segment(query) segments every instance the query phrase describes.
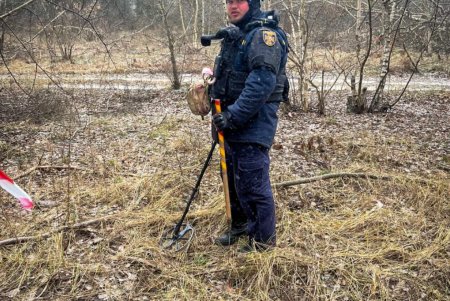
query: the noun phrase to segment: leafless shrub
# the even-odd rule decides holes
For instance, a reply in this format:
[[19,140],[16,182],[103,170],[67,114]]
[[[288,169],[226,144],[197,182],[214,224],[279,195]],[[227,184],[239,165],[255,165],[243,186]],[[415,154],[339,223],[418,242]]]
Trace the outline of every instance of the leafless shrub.
[[3,102],[0,108],[0,120],[5,121],[3,122],[9,121],[28,120],[37,123],[41,123],[47,120],[61,120],[67,116],[69,104],[67,96],[61,93],[56,93],[47,89],[40,90],[28,95],[24,95],[14,90],[16,89],[12,89],[2,94]]

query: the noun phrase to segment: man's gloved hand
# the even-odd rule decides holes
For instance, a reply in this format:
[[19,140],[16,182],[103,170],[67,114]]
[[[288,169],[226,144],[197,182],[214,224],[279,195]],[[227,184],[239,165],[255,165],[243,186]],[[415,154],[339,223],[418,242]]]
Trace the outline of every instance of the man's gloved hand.
[[231,119],[230,121],[231,114],[227,111],[223,111],[223,112],[219,114],[215,114],[213,117],[213,122],[215,126],[218,131],[222,131],[229,128],[232,128]]

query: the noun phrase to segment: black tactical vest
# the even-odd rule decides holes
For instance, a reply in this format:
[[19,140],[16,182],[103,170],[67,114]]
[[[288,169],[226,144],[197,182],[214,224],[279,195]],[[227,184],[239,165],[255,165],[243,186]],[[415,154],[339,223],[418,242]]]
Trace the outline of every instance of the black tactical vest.
[[[222,41],[221,50],[215,61],[214,73],[217,79],[211,90],[211,97],[223,100],[226,105],[230,105],[238,98],[245,86],[245,82],[250,72],[249,67],[246,62],[245,58],[247,50],[247,44],[253,38],[254,32],[264,26],[263,24],[252,27],[249,31],[240,30],[238,27],[231,27],[227,28],[227,35]],[[287,78],[285,72],[285,67],[287,59],[287,40],[283,31],[279,27],[271,28],[270,29],[275,31],[280,42],[285,44],[286,50],[286,54],[278,73],[276,86],[273,92],[269,97],[267,102],[277,102],[282,101],[282,95]]]

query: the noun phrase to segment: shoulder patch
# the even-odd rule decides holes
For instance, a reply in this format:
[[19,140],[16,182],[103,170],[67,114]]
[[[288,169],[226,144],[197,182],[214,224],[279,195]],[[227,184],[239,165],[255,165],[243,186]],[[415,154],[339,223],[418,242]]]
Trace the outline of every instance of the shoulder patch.
[[270,47],[274,46],[276,42],[277,38],[276,39],[276,34],[274,31],[264,30],[263,33],[263,40],[266,45]]

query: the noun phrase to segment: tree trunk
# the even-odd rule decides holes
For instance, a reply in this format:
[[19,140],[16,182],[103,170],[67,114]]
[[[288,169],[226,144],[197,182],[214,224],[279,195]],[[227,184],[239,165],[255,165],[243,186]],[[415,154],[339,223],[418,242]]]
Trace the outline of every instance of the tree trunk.
[[302,110],[306,112],[310,110],[310,104],[308,92],[308,87],[309,73],[307,69],[307,58],[308,30],[306,20],[306,0],[300,0],[300,4],[297,9],[297,3],[292,0],[289,0],[289,2],[284,4],[284,6],[288,12],[292,33],[291,46],[294,50],[295,54],[295,66],[299,75],[298,84],[298,95],[301,97],[299,101],[295,96],[291,104],[295,107],[302,107]]
[[[358,61],[360,61],[360,63],[358,89],[358,96],[356,100],[356,103],[357,113],[362,113],[365,109],[365,105],[366,99],[362,97],[362,85],[364,66],[362,65],[364,61],[364,58],[362,62],[360,60],[360,56],[362,47],[361,48],[362,30],[363,21],[362,12],[362,0],[358,0],[357,3],[357,27],[356,31],[357,31],[356,35],[357,43],[357,53]],[[371,43],[371,41],[368,42]]]
[[[356,27],[355,33],[356,47],[356,58],[359,65],[359,68],[355,70],[352,76],[352,96],[348,96],[347,108],[349,111],[360,114],[366,112],[367,108],[366,100],[367,88],[363,86],[364,69],[371,53],[372,45],[373,28],[372,27],[372,4],[371,0],[367,1],[368,6],[367,17],[368,27],[367,48],[362,56],[361,54],[362,46],[362,28],[364,19],[363,17],[362,0],[357,0]],[[358,82],[354,79],[358,76]],[[356,88],[356,83],[358,87]]]
[[[351,78],[351,85],[352,95],[348,97],[347,108],[348,112],[361,113],[361,104],[364,103],[365,99],[361,99],[361,91],[359,83],[358,85],[358,90],[356,87],[356,77],[358,74],[361,81],[362,77],[358,72],[361,73],[361,69],[356,69],[354,73]],[[361,45],[362,35],[361,28],[363,23],[362,12],[362,0],[357,0],[356,7],[356,23],[355,34],[356,46],[355,44],[356,50],[356,58],[359,64],[361,64],[361,49],[362,49]]]
[[374,97],[373,102],[370,107],[370,111],[377,111],[382,103],[383,102],[385,85],[388,72],[389,72],[389,65],[391,49],[393,47],[392,42],[392,27],[396,11],[396,5],[395,1],[391,0],[383,0],[382,3],[384,8],[383,13],[383,24],[382,28],[383,46],[383,54],[381,62],[380,82]]
[[[429,41],[427,47],[427,51],[426,51],[428,56],[432,56],[434,51],[432,36],[433,36],[433,26],[428,26],[426,33],[427,37],[427,41]],[[432,1],[431,1],[427,3],[428,13],[427,19],[430,20],[432,20],[435,13],[435,9],[438,9],[435,7],[439,4],[436,4]]]
[[180,19],[183,32],[184,33],[186,33],[186,28],[184,20],[184,14],[183,7],[182,3],[184,3],[184,0],[179,0],[179,7]]
[[223,10],[221,10],[225,13],[223,13],[224,19],[224,24],[228,24],[228,17],[226,11],[226,3],[225,1],[221,2],[223,3]]
[[194,46],[197,44],[198,40],[198,20],[199,8],[199,4],[198,0],[195,0],[195,8],[194,15],[193,32],[193,44]]
[[358,60],[359,60],[361,49],[361,28],[363,20],[362,17],[362,0],[357,0],[356,23],[355,35],[356,45],[356,53]]
[[318,111],[319,115],[325,115],[325,101],[324,82],[324,74],[325,74],[324,70],[322,70],[321,75],[321,89],[319,93],[318,94]]
[[205,15],[205,0],[202,0],[201,3],[202,10],[201,27],[201,35],[205,35],[205,22],[206,24]]
[[[298,49],[297,36],[296,24],[298,24],[298,19],[296,20],[293,15],[293,13],[289,13],[288,12],[288,17],[290,22],[291,28],[291,34],[292,38],[290,42],[294,49]],[[288,10],[291,12],[292,12],[294,6],[292,2],[292,0],[289,0],[289,5]]]
[[307,66],[307,57],[308,31],[306,27],[306,0],[300,0],[299,13],[300,18],[299,19],[298,24],[300,39],[300,52],[302,64],[301,69],[301,86],[299,87],[303,109],[307,113],[310,109],[310,103],[308,87],[308,80],[310,76]]
[[168,12],[167,12],[163,3],[162,0],[160,0],[159,3],[160,12],[163,20],[163,24],[166,34],[169,49],[172,68],[172,73],[173,79],[172,86],[174,90],[180,89],[181,85],[179,77],[179,75],[177,67],[175,49],[174,44],[175,44],[174,40],[168,21],[167,16]]
[[427,40],[430,41],[427,46],[427,53],[430,58],[433,54],[434,48],[433,50],[432,35],[432,29],[430,26],[427,30]]

